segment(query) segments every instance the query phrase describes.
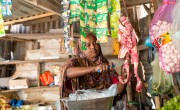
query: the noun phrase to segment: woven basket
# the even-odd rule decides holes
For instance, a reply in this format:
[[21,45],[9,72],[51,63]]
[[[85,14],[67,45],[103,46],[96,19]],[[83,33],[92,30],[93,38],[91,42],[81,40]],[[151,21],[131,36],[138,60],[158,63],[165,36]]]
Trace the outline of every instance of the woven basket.
[[114,96],[110,96],[112,97],[100,98],[96,99],[84,100],[71,101],[67,99],[61,99],[61,100],[69,110],[111,110],[111,109],[113,102]]

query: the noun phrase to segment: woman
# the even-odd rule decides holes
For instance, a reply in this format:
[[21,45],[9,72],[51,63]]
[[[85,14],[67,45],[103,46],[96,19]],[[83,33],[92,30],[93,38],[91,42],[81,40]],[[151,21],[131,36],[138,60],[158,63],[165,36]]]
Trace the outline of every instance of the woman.
[[69,93],[71,93],[77,90],[78,89],[87,89],[94,88],[99,89],[97,90],[104,89],[109,87],[114,83],[118,83],[118,93],[120,94],[123,90],[124,89],[124,85],[118,82],[118,75],[114,69],[113,68],[109,68],[109,64],[110,65],[106,58],[102,55],[102,50],[101,52],[100,44],[96,42],[97,40],[96,36],[94,34],[90,33],[88,34],[87,35],[85,40],[86,44],[86,50],[83,50],[81,54],[82,58],[75,58],[68,61],[63,67],[63,75],[62,79],[64,79],[64,83],[62,89],[61,96],[63,97],[67,97]]

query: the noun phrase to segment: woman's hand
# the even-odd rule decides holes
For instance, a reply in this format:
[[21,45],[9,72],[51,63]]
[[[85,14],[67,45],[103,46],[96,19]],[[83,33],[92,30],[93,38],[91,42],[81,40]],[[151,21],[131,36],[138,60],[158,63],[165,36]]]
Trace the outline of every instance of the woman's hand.
[[101,64],[97,66],[96,65],[95,70],[97,72],[104,72],[109,70],[109,68],[108,64]]

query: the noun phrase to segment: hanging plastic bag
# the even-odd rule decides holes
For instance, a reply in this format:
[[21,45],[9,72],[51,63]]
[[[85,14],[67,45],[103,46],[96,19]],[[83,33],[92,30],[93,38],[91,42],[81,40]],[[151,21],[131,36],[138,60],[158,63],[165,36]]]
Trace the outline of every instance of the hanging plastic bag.
[[[154,42],[155,38],[159,37],[160,35],[164,33],[165,32],[161,32],[166,29],[163,28],[166,28],[167,25],[169,25],[169,23],[172,23],[172,16],[171,18],[172,9],[173,9],[176,2],[176,0],[163,0],[162,4],[161,5],[157,10],[155,13],[150,25],[150,33],[149,31],[151,38],[152,42]],[[165,27],[163,27],[164,25]]]
[[52,74],[51,75],[50,71],[46,71],[44,72],[40,75],[40,77],[41,83],[45,86],[46,86],[54,82],[54,78]]
[[151,44],[150,36],[148,36],[145,41],[145,46],[150,47],[154,47],[152,43]]
[[151,23],[150,32],[149,32],[150,34],[152,43],[154,44],[158,51],[159,55],[160,66],[164,72],[171,74],[176,73],[180,71],[180,52],[178,52],[173,43],[171,37],[169,33],[170,33],[171,23],[172,25],[172,19],[171,14],[173,9],[176,2],[176,0],[163,0],[163,2],[161,6],[158,9],[155,14]]
[[179,17],[180,13],[180,0],[174,7],[173,12],[172,10],[172,14],[173,22],[171,28],[171,33],[172,37],[171,35],[172,41],[176,49],[180,52],[180,47],[179,49],[180,41],[180,21]]
[[167,74],[164,72],[163,71],[160,67],[159,65],[159,61],[158,54],[155,55],[155,60],[151,63],[153,72],[151,87],[150,93],[153,95],[162,94],[170,93],[172,89],[173,85],[172,87],[172,75]]

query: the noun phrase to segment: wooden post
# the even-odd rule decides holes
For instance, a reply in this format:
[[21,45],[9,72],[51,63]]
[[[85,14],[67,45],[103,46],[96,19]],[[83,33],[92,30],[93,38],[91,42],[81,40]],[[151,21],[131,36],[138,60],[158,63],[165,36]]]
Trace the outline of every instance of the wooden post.
[[73,28],[73,24],[71,24],[70,27],[70,36],[73,37],[73,30],[74,32]]
[[49,28],[48,27],[48,22],[46,22],[44,27],[45,33],[48,33]]
[[49,24],[49,29],[53,29],[53,21],[49,22],[50,26]]
[[155,101],[156,109],[159,109],[161,106],[160,101],[160,97],[159,96],[155,96]]
[[35,33],[39,33],[40,31],[40,24],[36,24],[35,27]]
[[[126,87],[127,97],[128,102],[132,101],[132,95],[131,82],[129,82]],[[128,104],[128,106],[133,106],[130,104]]]
[[56,20],[55,23],[55,29],[58,29],[59,27],[59,20]]
[[40,78],[39,80],[40,72],[41,72],[40,69],[40,62],[37,62],[37,69],[38,73],[37,76],[37,86],[40,87]]
[[171,75],[173,76],[173,80],[174,86],[173,86],[175,94],[178,95],[180,95],[180,92],[177,79],[175,75],[176,74]]
[[157,0],[151,0],[153,4],[154,10],[155,12],[157,10],[158,6],[157,4]]
[[33,26],[31,24],[30,27],[29,33],[31,33],[32,35],[33,31]]

